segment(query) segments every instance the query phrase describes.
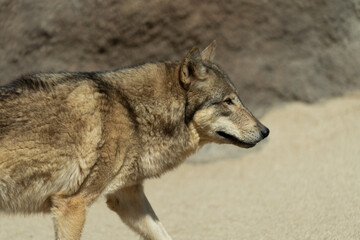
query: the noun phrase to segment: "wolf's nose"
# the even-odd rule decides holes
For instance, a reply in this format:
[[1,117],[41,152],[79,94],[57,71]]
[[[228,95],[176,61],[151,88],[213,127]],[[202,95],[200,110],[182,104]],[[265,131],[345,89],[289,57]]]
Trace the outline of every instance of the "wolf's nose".
[[263,138],[266,138],[269,134],[270,131],[267,127],[263,126],[265,127],[261,130],[261,134]]

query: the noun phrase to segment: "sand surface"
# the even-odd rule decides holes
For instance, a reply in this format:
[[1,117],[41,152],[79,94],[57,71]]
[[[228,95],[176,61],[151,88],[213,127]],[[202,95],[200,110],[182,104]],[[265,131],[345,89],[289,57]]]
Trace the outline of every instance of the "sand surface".
[[[238,159],[225,159],[197,164],[193,162],[184,164],[178,169],[166,174],[162,178],[147,181],[145,186],[148,197],[163,224],[174,239],[214,240],[223,239],[272,239],[276,240],[303,239],[328,239],[351,240],[360,239],[360,93],[355,93],[345,97],[329,100],[313,105],[306,105],[302,103],[292,103],[274,109],[261,119],[271,130],[270,138],[249,151],[245,150]],[[96,240],[101,239],[139,239],[120,220],[117,216],[106,208],[102,198],[90,208],[82,239]],[[51,216],[32,216],[28,217],[0,215],[0,239],[53,239]]]

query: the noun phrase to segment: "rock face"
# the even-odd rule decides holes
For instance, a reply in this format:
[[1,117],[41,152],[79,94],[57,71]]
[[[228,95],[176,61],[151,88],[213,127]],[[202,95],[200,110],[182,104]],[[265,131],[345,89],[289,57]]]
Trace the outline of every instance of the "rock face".
[[185,0],[151,1],[129,0],[96,0],[82,1],[42,0],[32,1],[10,0],[0,0],[0,83],[4,84],[24,73],[42,71],[86,71],[105,70],[150,61],[166,59],[180,60],[193,45],[204,47],[215,38],[218,44],[216,62],[222,66],[239,88],[240,95],[248,106],[260,112],[280,100],[299,100],[309,102],[322,98],[341,94],[345,91],[360,87],[360,0],[273,0],[195,1]]

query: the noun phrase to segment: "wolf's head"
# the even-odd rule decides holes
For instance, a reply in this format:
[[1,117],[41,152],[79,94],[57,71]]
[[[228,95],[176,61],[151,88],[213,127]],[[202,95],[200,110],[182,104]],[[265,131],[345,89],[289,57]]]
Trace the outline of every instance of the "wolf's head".
[[186,114],[186,121],[193,124],[199,134],[201,142],[205,143],[212,142],[233,144],[237,146],[247,148],[255,146],[258,142],[265,138],[269,135],[269,129],[259,122],[246,108],[242,103],[233,84],[221,68],[212,62],[216,44],[214,40],[207,48],[200,53],[199,49],[195,47],[188,53],[182,63],[180,71],[180,81],[183,87],[187,91]]

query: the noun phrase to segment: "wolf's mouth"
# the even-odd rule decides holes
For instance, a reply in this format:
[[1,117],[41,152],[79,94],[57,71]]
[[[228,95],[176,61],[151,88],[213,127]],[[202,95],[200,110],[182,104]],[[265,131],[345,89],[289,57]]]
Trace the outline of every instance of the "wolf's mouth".
[[241,145],[242,147],[249,148],[254,146],[257,144],[251,143],[247,143],[243,141],[240,140],[234,136],[222,131],[216,131],[217,134],[222,137],[229,140],[235,144],[237,145]]

